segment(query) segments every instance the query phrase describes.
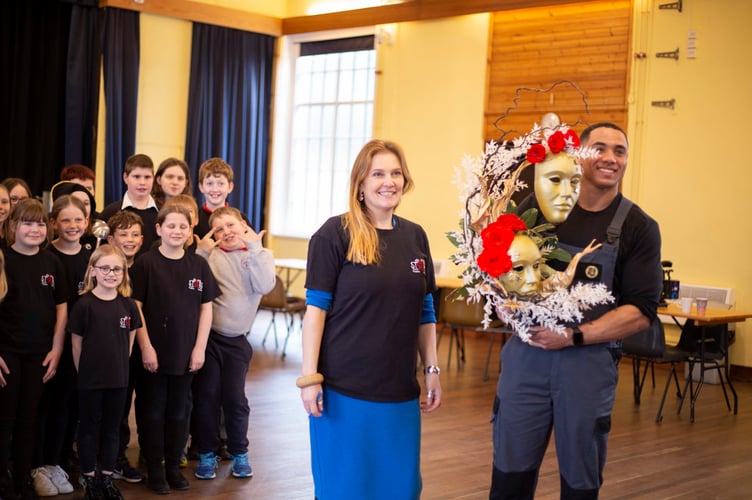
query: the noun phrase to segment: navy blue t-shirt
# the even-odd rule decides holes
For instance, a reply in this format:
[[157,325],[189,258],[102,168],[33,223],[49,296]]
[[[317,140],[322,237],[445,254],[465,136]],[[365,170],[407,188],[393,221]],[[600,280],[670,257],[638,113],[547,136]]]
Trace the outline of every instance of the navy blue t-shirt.
[[329,219],[313,236],[309,245],[306,288],[332,293],[333,298],[331,307],[327,314],[319,360],[319,371],[324,375],[327,386],[345,395],[371,401],[400,402],[417,398],[420,390],[416,377],[418,346],[418,334],[425,295],[435,290],[434,270],[426,234],[420,226],[403,218],[395,217],[393,230],[378,230],[381,253],[381,264],[367,266],[355,264],[345,258],[349,243],[349,235],[343,230],[341,217],[337,216]]

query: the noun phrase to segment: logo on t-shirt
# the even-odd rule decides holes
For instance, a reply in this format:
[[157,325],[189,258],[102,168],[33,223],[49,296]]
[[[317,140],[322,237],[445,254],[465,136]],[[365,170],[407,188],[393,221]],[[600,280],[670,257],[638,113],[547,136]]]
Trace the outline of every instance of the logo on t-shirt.
[[53,275],[49,274],[45,274],[41,276],[41,285],[44,286],[49,286],[53,288],[54,290],[55,286],[55,280]]
[[197,278],[192,279],[188,281],[188,286],[189,290],[203,291],[203,281]]
[[413,273],[425,274],[425,260],[420,258],[417,258],[410,263],[411,269]]
[[85,285],[84,281],[80,281],[77,286],[78,290],[78,292],[80,292],[84,289],[84,285]]
[[120,318],[119,323],[120,321],[120,328],[130,330],[131,322],[131,317],[129,316],[125,316]]

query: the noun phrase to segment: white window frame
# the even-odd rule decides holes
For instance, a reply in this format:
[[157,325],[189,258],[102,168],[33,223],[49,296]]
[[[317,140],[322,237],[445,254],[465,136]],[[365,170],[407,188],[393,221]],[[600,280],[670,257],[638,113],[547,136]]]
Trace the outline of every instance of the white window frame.
[[[374,88],[370,103],[370,118],[368,137],[352,139],[346,158],[337,158],[332,167],[332,186],[316,186],[309,182],[303,186],[297,185],[291,179],[295,174],[293,146],[295,66],[301,44],[307,42],[345,38],[375,34],[375,27],[361,28],[288,36],[281,39],[279,63],[277,69],[271,169],[270,210],[269,224],[272,234],[279,237],[300,238],[308,239],[327,218],[346,211],[349,185],[349,173],[354,159],[363,144],[372,138],[376,91],[375,73],[372,77]],[[374,53],[374,66],[377,58]]]

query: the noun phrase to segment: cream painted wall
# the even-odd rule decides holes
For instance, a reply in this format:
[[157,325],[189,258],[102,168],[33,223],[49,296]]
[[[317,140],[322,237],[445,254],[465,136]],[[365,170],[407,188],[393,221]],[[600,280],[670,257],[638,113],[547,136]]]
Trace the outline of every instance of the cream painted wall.
[[287,3],[289,2],[285,0],[196,0],[202,3],[209,4],[223,7],[236,9],[257,14],[281,18],[289,16]]
[[[746,160],[749,156],[749,119],[752,115],[752,103],[748,83],[752,76],[747,49],[752,43],[749,21],[752,17],[752,3],[733,0],[694,0],[684,3],[682,12],[657,9],[662,0],[636,1],[635,18],[635,51],[647,52],[648,59],[633,62],[635,90],[630,111],[634,119],[630,127],[632,146],[629,168],[637,173],[627,193],[661,224],[663,258],[673,261],[674,277],[686,283],[735,288],[737,310],[752,311],[752,268],[749,257],[752,228],[749,214],[752,173]],[[731,350],[731,364],[752,366],[752,323],[737,324],[737,341]],[[687,59],[687,38],[690,28],[697,31],[697,59]],[[678,46],[680,50],[679,61],[655,58],[655,52],[674,51]],[[649,101],[676,99],[675,110],[652,107]]]
[[159,16],[142,14],[140,18],[141,48],[141,70],[139,74],[139,92],[137,118],[136,151],[151,156],[156,166],[164,159],[173,156],[183,159],[185,148],[185,139],[191,51],[192,22]]
[[433,256],[446,259],[455,249],[444,234],[456,228],[462,207],[457,186],[453,184],[454,165],[459,165],[464,154],[480,155],[483,148],[483,113],[485,92],[489,14],[478,14],[434,21],[402,23],[397,28],[394,44],[380,46],[380,76],[375,129],[375,136],[397,141],[404,148],[410,169],[416,183],[416,189],[405,196],[398,213],[421,224],[428,234]]

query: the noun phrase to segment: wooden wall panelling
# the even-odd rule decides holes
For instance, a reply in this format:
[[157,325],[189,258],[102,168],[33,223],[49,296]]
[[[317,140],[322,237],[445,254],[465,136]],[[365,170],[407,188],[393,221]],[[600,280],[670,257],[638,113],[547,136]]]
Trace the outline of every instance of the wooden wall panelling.
[[551,7],[498,12],[492,16],[487,97],[484,128],[486,139],[497,139],[500,134],[494,123],[513,103],[517,89],[523,87],[543,89],[560,80],[571,80],[585,93],[590,114],[586,114],[582,98],[571,86],[561,85],[548,94],[522,92],[518,108],[500,123],[501,129],[525,132],[547,112],[557,112],[563,121],[571,123],[581,120],[591,123],[602,120],[610,120],[626,128],[630,44],[631,2],[627,1],[582,3]]
[[[463,15],[535,7],[557,5],[571,3],[571,0],[414,0],[406,0],[401,3],[391,4],[378,7],[367,8],[309,16],[290,17],[283,19],[283,34],[285,35],[381,24],[435,19]],[[602,0],[585,0],[585,2],[598,2]]]

